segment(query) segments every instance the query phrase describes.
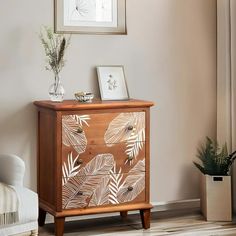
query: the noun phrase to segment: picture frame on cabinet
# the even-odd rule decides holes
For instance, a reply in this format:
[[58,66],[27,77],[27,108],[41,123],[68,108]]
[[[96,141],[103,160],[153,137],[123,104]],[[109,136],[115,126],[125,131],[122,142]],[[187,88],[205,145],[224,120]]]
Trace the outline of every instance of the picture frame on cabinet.
[[102,101],[103,100],[128,100],[129,98],[129,94],[123,66],[117,65],[115,66],[97,66],[97,72],[100,91]]
[[127,34],[126,19],[126,0],[54,0],[54,24],[56,33],[67,33],[90,34]]

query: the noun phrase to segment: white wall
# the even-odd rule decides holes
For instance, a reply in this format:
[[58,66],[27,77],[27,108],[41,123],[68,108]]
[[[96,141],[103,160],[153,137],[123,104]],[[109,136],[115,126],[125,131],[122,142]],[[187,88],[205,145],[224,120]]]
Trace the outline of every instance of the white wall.
[[[124,64],[131,97],[155,101],[156,105],[152,110],[151,159],[151,177],[152,201],[168,201],[186,199],[191,199],[199,197],[198,186],[198,172],[193,166],[192,161],[195,157],[197,144],[207,135],[215,137],[216,119],[216,0],[127,0],[128,36],[120,36],[73,35],[70,48],[67,53],[67,64],[62,73],[63,83],[67,92],[67,98],[73,98],[73,92],[84,90],[95,92],[98,96],[98,87],[94,66],[105,64]],[[0,13],[0,89],[0,152],[18,154],[23,158],[27,166],[25,184],[36,190],[36,110],[32,104],[33,100],[47,99],[47,90],[53,79],[53,75],[44,70],[44,54],[38,38],[39,29],[42,24],[53,25],[53,1],[45,0],[36,1],[28,0],[10,0],[1,2]]]

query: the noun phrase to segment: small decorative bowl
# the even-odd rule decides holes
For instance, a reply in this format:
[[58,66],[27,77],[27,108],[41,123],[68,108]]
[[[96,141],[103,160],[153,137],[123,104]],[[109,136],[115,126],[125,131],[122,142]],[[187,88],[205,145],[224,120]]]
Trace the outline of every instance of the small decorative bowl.
[[77,101],[82,102],[89,102],[87,103],[91,102],[94,97],[94,94],[93,93],[81,92],[77,92],[79,93],[75,93],[75,97]]

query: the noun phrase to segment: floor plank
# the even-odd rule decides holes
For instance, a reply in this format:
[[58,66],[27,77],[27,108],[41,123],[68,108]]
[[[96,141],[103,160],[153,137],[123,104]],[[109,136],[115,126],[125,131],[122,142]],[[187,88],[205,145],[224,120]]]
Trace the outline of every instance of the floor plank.
[[[231,222],[209,222],[205,221],[198,211],[195,210],[190,213],[185,211],[179,212],[174,211],[172,212],[156,212],[152,214],[151,228],[148,230],[143,230],[142,227],[140,217],[139,215],[129,215],[127,219],[123,219],[119,216],[82,220],[78,221],[66,222],[65,227],[65,236],[104,236],[117,236],[118,234],[122,236],[163,236],[167,235],[170,236],[174,235],[189,236],[220,236],[218,235],[236,236],[236,219]],[[39,235],[46,236],[54,235],[54,224],[48,224],[39,228]]]

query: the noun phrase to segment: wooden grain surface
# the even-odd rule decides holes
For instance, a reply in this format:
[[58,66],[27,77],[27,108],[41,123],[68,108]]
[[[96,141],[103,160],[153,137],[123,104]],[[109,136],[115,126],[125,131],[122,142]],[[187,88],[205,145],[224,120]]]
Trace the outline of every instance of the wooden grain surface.
[[34,104],[39,107],[49,108],[50,109],[55,110],[59,110],[63,111],[67,110],[71,111],[78,110],[105,109],[126,108],[127,108],[150,107],[154,105],[153,102],[145,101],[141,100],[133,99],[122,101],[102,101],[99,99],[94,99],[92,103],[82,103],[75,100],[66,100],[61,103],[53,102],[48,100],[44,101],[35,101]]
[[55,184],[56,180],[55,175],[55,171],[57,167],[56,165],[54,147],[55,136],[54,135],[55,131],[54,127],[55,121],[55,117],[50,113],[40,113],[39,120],[39,130],[38,134],[39,138],[38,159],[38,169],[37,167],[38,175],[38,190],[39,198],[44,201],[49,203],[51,206],[55,206],[55,197],[56,199]]
[[[112,126],[113,122],[120,123],[120,126],[124,126],[123,127],[122,133],[118,133],[118,129],[116,126],[116,131],[115,135],[124,135],[122,142],[128,141],[132,134],[139,124],[135,123],[136,122],[135,115],[140,119],[139,123],[143,123],[145,129],[145,111],[139,111],[131,112],[129,109],[126,113],[123,109],[123,112],[117,112],[91,113],[93,114],[84,112],[83,114],[79,113],[71,113],[71,115],[66,115],[63,113],[62,117],[62,121],[65,125],[74,123],[75,129],[78,128],[72,132],[75,132],[80,129],[80,132],[86,137],[87,145],[102,144],[110,144],[114,143],[121,142],[120,140],[114,142],[105,140],[106,134],[110,126]],[[123,118],[128,121],[121,123],[115,120]],[[81,119],[82,124],[76,124],[76,119]],[[133,128],[133,130],[129,130],[129,128]],[[141,141],[145,141],[145,138]]]
[[[118,176],[114,175],[115,179],[117,177],[121,179],[120,185],[121,189],[120,190],[121,194],[117,193],[117,203],[111,203],[110,198],[107,194],[109,192],[110,182],[113,182],[109,175],[105,175],[95,176],[96,179],[101,179],[108,178],[108,184],[104,186],[100,182],[98,186],[94,186],[93,194],[88,194],[88,190],[84,190],[83,186],[78,186],[75,191],[75,193],[71,199],[72,202],[75,198],[78,203],[78,207],[63,206],[64,209],[72,209],[76,208],[85,209],[97,207],[108,206],[117,206],[120,204],[128,204],[126,203],[132,204],[145,202],[146,198],[145,194],[145,173],[133,174],[124,173]],[[137,179],[143,178],[144,180],[144,184],[137,189],[135,187]],[[99,193],[98,197],[101,197],[102,192],[106,193],[101,199],[94,201],[93,196],[97,195],[96,189],[98,189]],[[66,195],[67,191],[66,185],[70,184],[70,180],[66,183],[62,189],[66,193],[62,195]],[[87,178],[91,181],[90,185],[92,185],[94,181],[92,176]],[[77,176],[78,182],[80,183],[81,176]],[[126,184],[126,178],[132,179]],[[78,191],[81,195],[81,197],[78,197]],[[64,202],[68,202],[65,196]],[[129,190],[130,186],[133,189]],[[103,199],[107,197],[107,200]],[[83,190],[86,191],[87,192],[83,192]],[[77,200],[82,199],[79,201]],[[122,186],[123,183],[123,188]]]
[[145,159],[146,177],[146,203],[149,203],[150,201],[150,109],[146,109],[146,116],[145,123],[146,121],[145,128],[146,138],[145,155],[146,158]]
[[75,165],[80,167],[78,168],[80,169],[84,167],[94,158],[98,155],[109,154],[113,156],[115,164],[114,163],[115,168],[114,172],[118,173],[120,170],[122,173],[126,173],[130,171],[132,167],[133,167],[141,160],[145,160],[145,143],[142,144],[143,146],[142,150],[139,151],[139,153],[135,159],[129,160],[127,154],[125,153],[126,149],[126,144],[124,143],[116,143],[118,144],[114,144],[111,148],[105,145],[90,145],[86,146],[85,152],[80,154],[80,155],[75,151],[74,147],[67,147],[63,145],[62,150],[62,161],[63,165],[68,165],[69,158],[73,158],[74,161],[76,157],[78,157],[76,162]]
[[151,209],[153,208],[152,204],[148,203],[124,204],[117,205],[111,206],[94,207],[82,209],[76,209],[64,210],[60,212],[57,212],[50,207],[46,206],[48,205],[41,202],[39,203],[39,204],[42,209],[43,209],[52,215],[56,217],[67,217],[71,216],[88,215],[97,214],[108,213],[126,211],[133,211],[143,209]]
[[[63,229],[64,220],[56,219],[70,216],[105,213],[108,212],[125,212],[133,210],[142,210],[153,208],[149,201],[149,170],[150,152],[149,148],[150,142],[150,118],[149,107],[154,104],[151,102],[131,99],[127,101],[107,101],[95,100],[91,103],[80,103],[72,100],[59,103],[48,101],[37,101],[33,103],[38,107],[39,115],[38,127],[39,129],[38,155],[38,188],[40,203],[40,208],[56,217],[55,221],[59,235]],[[144,185],[144,189],[136,197],[129,201],[118,204],[113,204],[101,206],[94,206],[78,209],[62,210],[62,171],[63,164],[68,163],[68,155],[71,154],[73,160],[77,155],[82,160],[81,169],[90,163],[97,155],[109,153],[114,157],[116,168],[114,174],[123,174],[125,180],[131,175],[130,171],[138,164],[145,160],[146,169],[143,168],[145,172]],[[88,124],[83,123],[82,128],[81,137],[84,136],[82,141],[86,146],[84,150],[79,150],[77,145],[80,141],[73,142],[76,138],[77,127],[72,124],[74,135],[65,137],[63,129],[63,117],[70,115],[89,115],[91,119],[87,120]],[[134,142],[134,144],[143,143],[142,148],[140,148],[132,163],[125,163],[127,150],[130,139],[126,134],[133,132],[127,129],[131,125],[138,129],[144,129],[145,137],[141,142]],[[138,126],[138,124],[121,124],[122,130],[116,124],[117,134],[121,134],[129,138],[124,138],[116,137],[116,132],[112,131],[112,135],[106,135],[108,131],[114,128],[112,122],[120,116],[120,113],[130,113],[133,112],[145,114],[144,126]],[[141,216],[144,221],[149,222],[150,214],[145,214],[141,211]],[[119,173],[116,169],[123,169]],[[148,224],[144,225],[145,229]],[[111,136],[113,138],[106,138]],[[116,140],[114,142],[109,140]]]

